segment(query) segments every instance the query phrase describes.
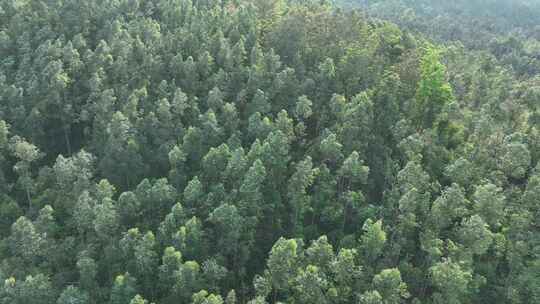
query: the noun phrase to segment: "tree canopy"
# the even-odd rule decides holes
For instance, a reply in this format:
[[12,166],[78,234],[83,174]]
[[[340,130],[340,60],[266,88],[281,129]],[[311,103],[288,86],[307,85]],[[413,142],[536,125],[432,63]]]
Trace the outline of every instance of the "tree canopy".
[[245,303],[346,304],[539,303],[540,297],[540,5],[537,1],[311,0],[4,0],[0,2],[0,283],[0,304],[230,304]]

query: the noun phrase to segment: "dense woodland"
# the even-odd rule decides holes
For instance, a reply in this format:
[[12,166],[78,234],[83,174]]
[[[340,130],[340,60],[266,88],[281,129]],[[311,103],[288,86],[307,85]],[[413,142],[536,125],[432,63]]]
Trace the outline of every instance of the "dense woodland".
[[540,1],[485,0],[382,0],[157,0],[0,0],[0,304],[258,304],[273,303],[308,304],[399,304],[540,303]]

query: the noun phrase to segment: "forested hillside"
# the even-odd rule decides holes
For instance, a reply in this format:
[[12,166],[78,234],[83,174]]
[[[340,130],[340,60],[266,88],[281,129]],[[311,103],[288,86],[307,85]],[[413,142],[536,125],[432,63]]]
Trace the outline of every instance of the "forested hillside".
[[209,0],[0,0],[0,304],[276,304],[399,304],[540,303],[540,4],[536,1],[439,1]]
[[348,9],[355,8],[360,8],[369,16],[392,21],[402,28],[417,34],[426,36],[441,44],[453,43],[458,42],[466,46],[469,50],[486,51],[494,55],[504,63],[511,63],[516,71],[527,72],[531,75],[540,74],[540,0],[534,0],[391,0],[336,0],[339,5]]

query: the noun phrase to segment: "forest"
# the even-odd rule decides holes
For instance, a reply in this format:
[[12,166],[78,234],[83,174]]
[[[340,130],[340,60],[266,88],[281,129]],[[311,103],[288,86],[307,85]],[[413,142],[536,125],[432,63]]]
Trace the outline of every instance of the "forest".
[[0,0],[0,304],[447,304],[540,303],[540,0],[9,0]]

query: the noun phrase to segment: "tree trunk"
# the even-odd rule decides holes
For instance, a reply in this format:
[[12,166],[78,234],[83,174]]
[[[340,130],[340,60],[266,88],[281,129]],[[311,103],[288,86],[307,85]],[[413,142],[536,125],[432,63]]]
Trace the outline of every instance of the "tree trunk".
[[68,130],[68,126],[67,125],[63,127],[64,131],[64,134],[66,146],[68,153],[69,157],[70,156],[72,155],[72,151],[70,139],[70,135]]
[[30,192],[28,187],[26,187],[26,194],[28,202],[28,204],[29,212],[31,213],[32,206],[31,201]]

